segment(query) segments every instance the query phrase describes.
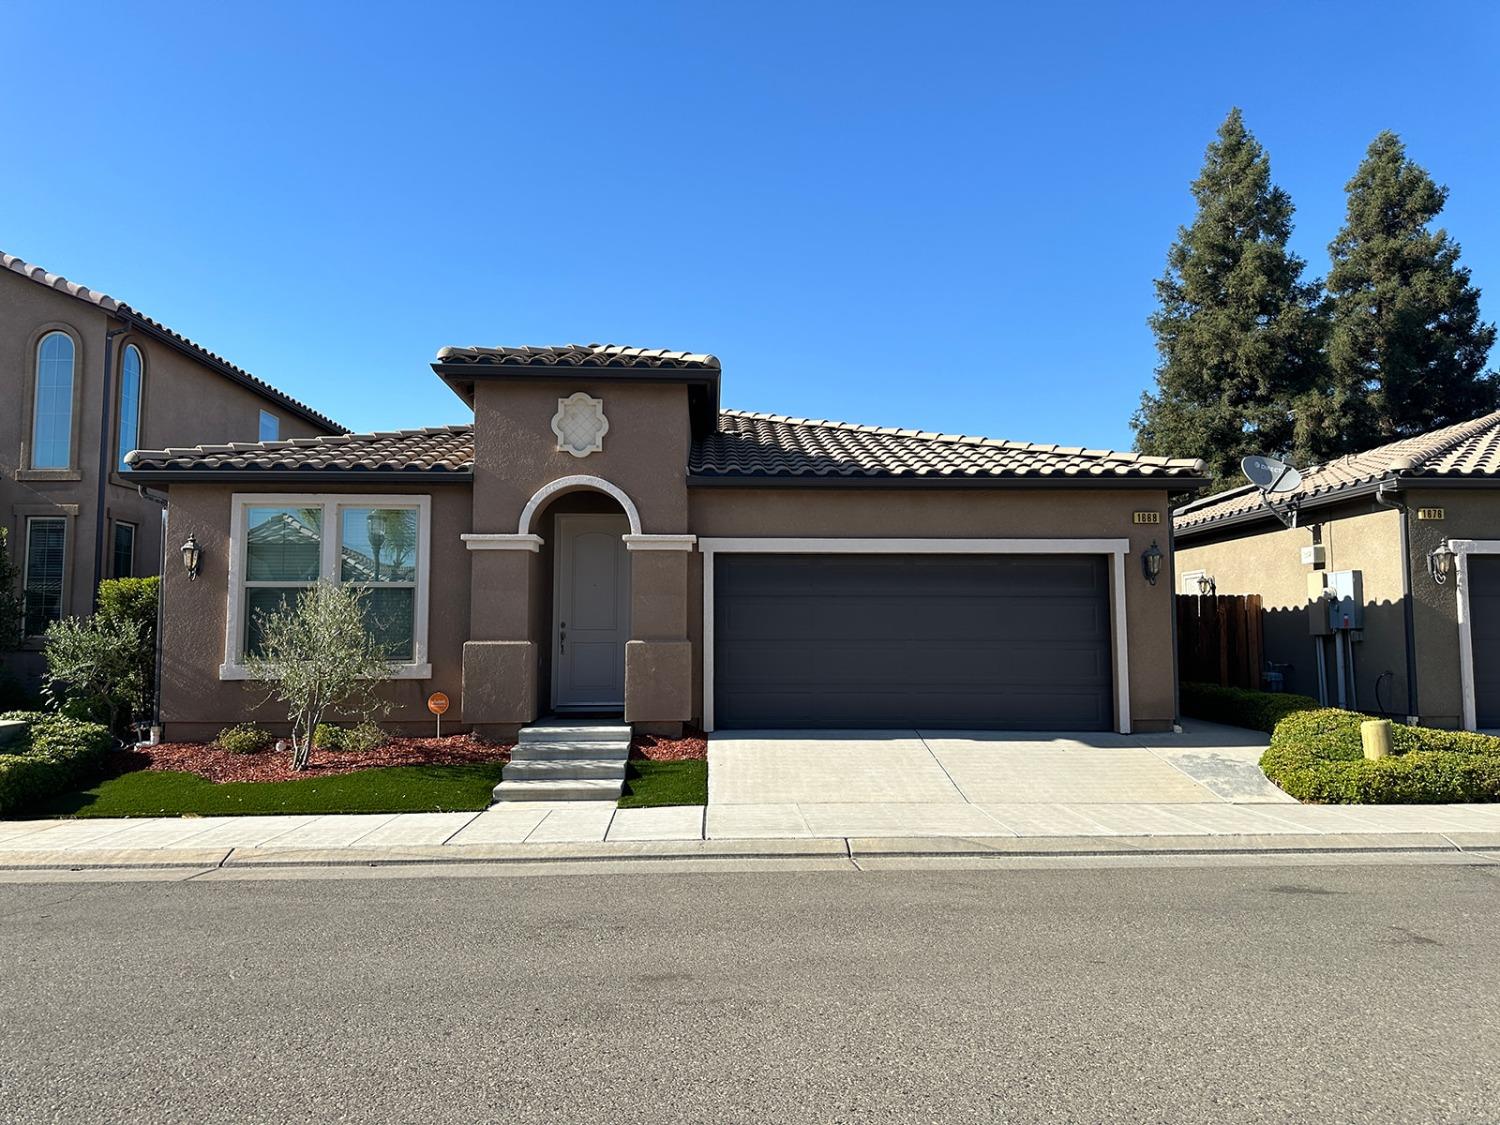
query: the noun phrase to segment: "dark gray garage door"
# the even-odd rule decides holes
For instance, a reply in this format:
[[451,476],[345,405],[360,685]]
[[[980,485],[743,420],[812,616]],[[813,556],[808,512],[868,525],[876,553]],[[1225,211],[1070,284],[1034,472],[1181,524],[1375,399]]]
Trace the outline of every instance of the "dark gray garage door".
[[1482,728],[1500,728],[1500,556],[1471,555],[1466,562],[1468,573],[1477,725]]
[[1113,728],[1107,560],[1090,556],[811,555],[726,554],[717,556],[715,576],[715,724],[720,727],[864,727],[913,726],[1034,730],[1092,730]]

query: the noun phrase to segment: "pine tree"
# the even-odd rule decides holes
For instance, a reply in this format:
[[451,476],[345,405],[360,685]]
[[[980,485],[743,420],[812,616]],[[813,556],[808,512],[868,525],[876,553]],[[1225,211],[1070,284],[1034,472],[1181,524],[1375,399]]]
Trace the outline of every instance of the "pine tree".
[[1497,328],[1479,320],[1479,292],[1470,282],[1470,271],[1458,264],[1460,248],[1443,230],[1428,227],[1445,205],[1448,192],[1408,157],[1398,136],[1385,131],[1376,137],[1349,184],[1346,224],[1330,247],[1332,266],[1328,281],[1333,316],[1328,354],[1334,387],[1326,406],[1327,424],[1318,427],[1321,455],[1349,452],[1476,417],[1500,406],[1500,374],[1483,371]]
[[1161,307],[1150,319],[1160,357],[1155,393],[1145,393],[1133,423],[1139,453],[1203,457],[1221,486],[1241,483],[1237,462],[1248,453],[1282,453],[1305,459],[1310,447],[1299,415],[1325,382],[1322,346],[1326,333],[1319,285],[1301,280],[1305,263],[1287,248],[1294,208],[1287,193],[1272,183],[1268,156],[1246,127],[1236,107],[1221,126],[1192,189],[1199,210],[1191,226],[1181,228],[1169,252],[1166,274],[1155,284]]

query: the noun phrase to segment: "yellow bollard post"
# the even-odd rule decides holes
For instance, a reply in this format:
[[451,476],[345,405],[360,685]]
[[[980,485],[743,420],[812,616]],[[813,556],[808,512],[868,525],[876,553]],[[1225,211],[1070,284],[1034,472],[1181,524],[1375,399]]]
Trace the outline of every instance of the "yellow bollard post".
[[1369,760],[1375,760],[1392,755],[1392,723],[1388,720],[1368,720],[1361,723],[1361,734],[1364,757]]

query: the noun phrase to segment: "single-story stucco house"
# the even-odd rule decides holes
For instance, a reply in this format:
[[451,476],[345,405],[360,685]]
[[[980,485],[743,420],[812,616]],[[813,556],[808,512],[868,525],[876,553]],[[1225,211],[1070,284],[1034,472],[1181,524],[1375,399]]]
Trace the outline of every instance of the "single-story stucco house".
[[1287,689],[1316,697],[1319,693],[1319,656],[1322,652],[1324,690],[1335,703],[1332,647],[1312,634],[1308,607],[1327,574],[1358,570],[1362,579],[1362,616],[1349,647],[1354,666],[1352,706],[1424,725],[1473,729],[1500,728],[1500,412],[1334,460],[1304,471],[1299,487],[1277,499],[1277,507],[1293,526],[1287,527],[1267,509],[1255,487],[1242,488],[1183,505],[1173,514],[1180,593],[1197,593],[1200,575],[1221,594],[1261,594],[1264,605],[1263,643],[1267,659],[1284,665]]
[[210,737],[228,722],[277,719],[241,666],[259,611],[319,579],[363,584],[399,677],[389,685],[392,726],[429,729],[428,693],[448,693],[464,726],[503,738],[546,713],[619,714],[639,731],[674,734],[684,727],[930,727],[1053,730],[1165,730],[1176,720],[1169,507],[1206,483],[1201,462],[721,410],[719,361],[710,355],[600,345],[442,349],[432,368],[474,412],[472,425],[132,453],[132,480],[168,491],[171,542],[193,537],[202,550],[197,577],[176,566],[165,573],[161,718],[167,739]]

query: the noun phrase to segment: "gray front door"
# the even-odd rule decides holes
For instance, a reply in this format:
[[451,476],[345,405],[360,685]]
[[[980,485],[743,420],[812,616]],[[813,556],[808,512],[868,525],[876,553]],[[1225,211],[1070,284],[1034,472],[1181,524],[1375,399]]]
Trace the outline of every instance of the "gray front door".
[[615,710],[623,709],[625,645],[629,636],[630,561],[622,536],[630,531],[624,515],[560,514],[556,518],[554,621],[553,698],[556,709]]
[[1108,569],[1103,556],[807,555],[719,554],[714,575],[716,727],[932,727],[1037,730],[1100,730],[1114,727]]
[[1500,728],[1500,556],[1470,554],[1466,562],[1471,616],[1471,634],[1474,674],[1476,726],[1486,729]]

